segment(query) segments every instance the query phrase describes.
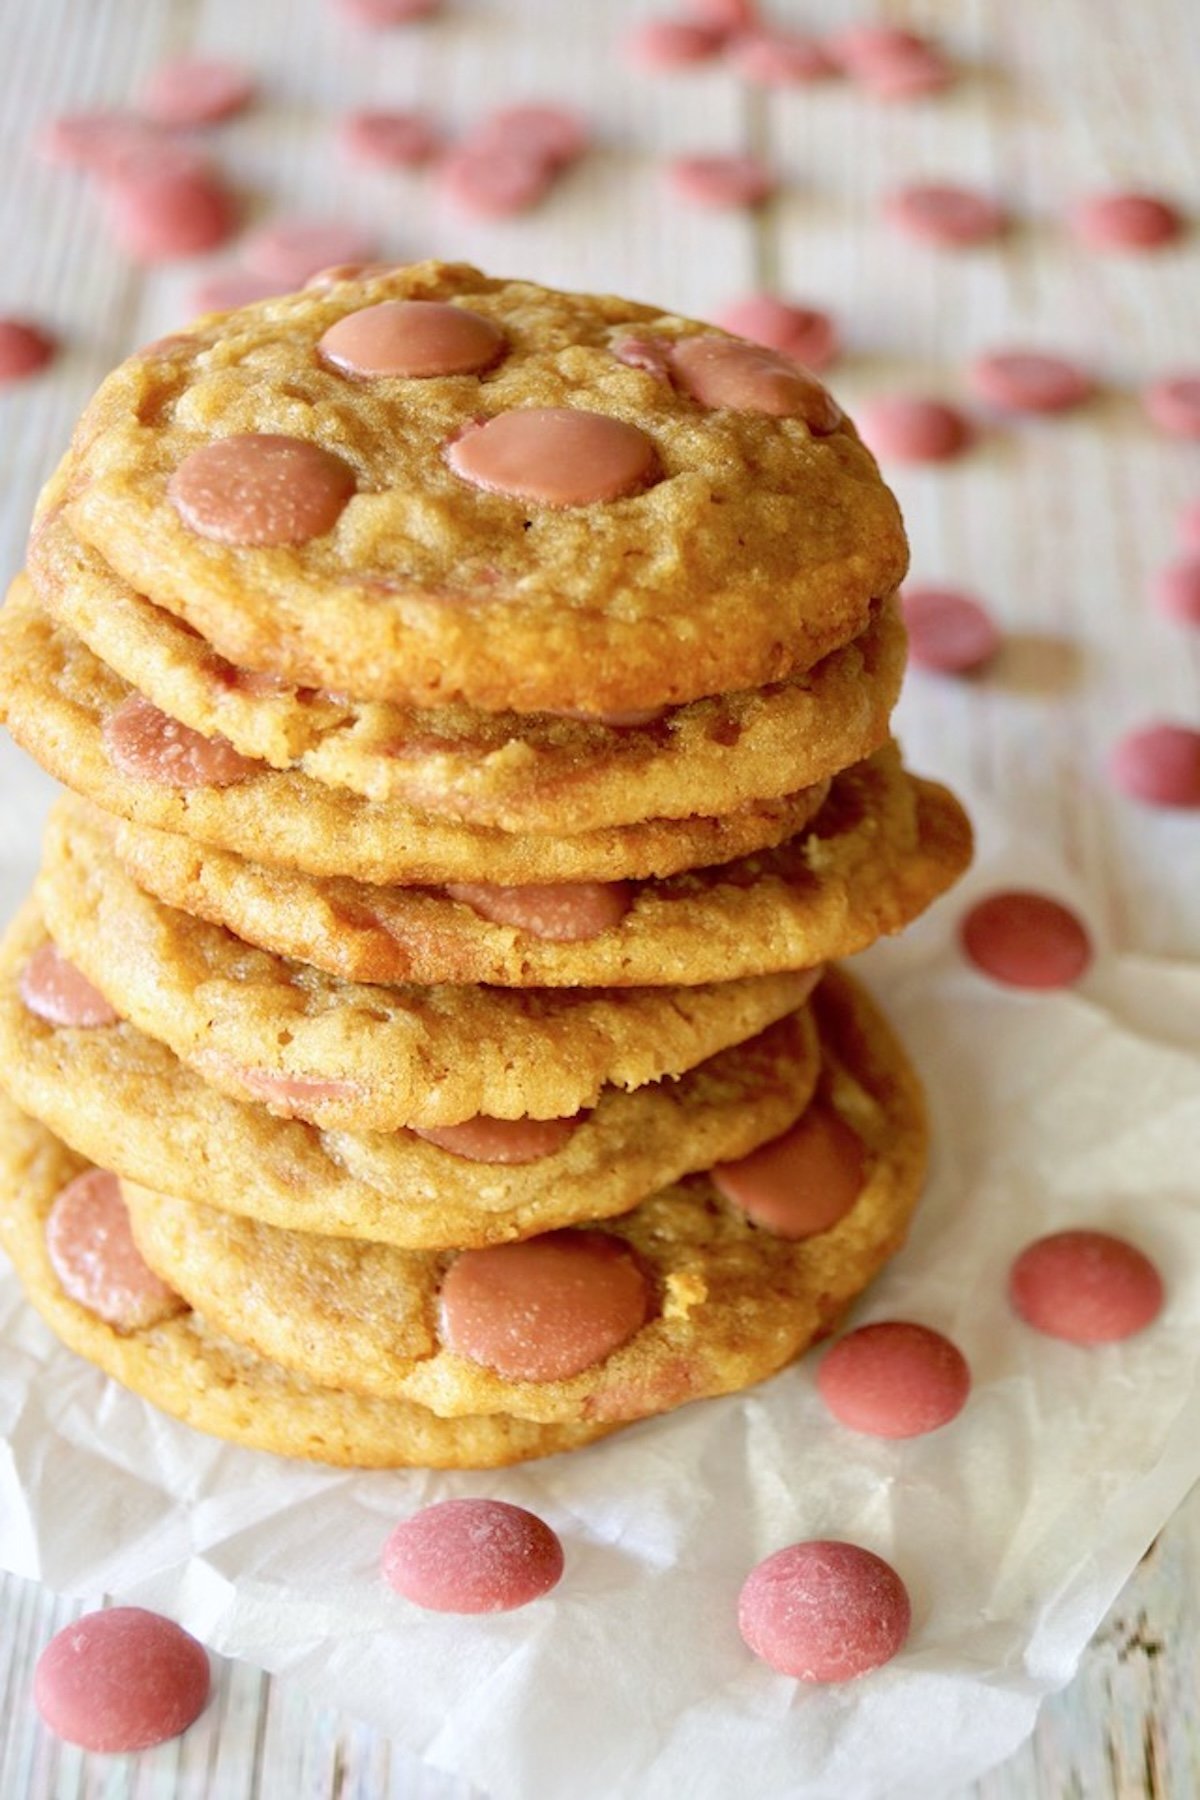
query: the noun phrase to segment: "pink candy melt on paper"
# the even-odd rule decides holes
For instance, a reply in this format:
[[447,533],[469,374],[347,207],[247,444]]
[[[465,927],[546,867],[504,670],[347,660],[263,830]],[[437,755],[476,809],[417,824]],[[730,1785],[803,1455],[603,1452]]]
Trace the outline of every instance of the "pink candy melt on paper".
[[953,1342],[928,1327],[903,1321],[888,1321],[861,1327],[840,1340],[823,1357],[817,1373],[817,1388],[836,1421],[861,1433],[901,1440],[933,1431],[952,1421],[964,1407],[970,1390],[970,1373],[965,1359]]
[[385,1546],[382,1562],[383,1577],[401,1596],[430,1611],[475,1614],[512,1610],[543,1596],[557,1584],[565,1567],[561,1542],[549,1526],[526,1509],[504,1502],[481,1498],[449,1500],[424,1508],[395,1527]]
[[891,1566],[868,1550],[847,1542],[817,1540],[792,1545],[763,1560],[745,1581],[739,1598],[737,1623],[750,1650],[779,1673],[810,1682],[827,1683],[851,1680],[889,1661],[903,1647],[911,1625],[911,1607],[905,1586]]
[[45,1222],[46,1250],[65,1294],[119,1331],[147,1329],[185,1309],[180,1297],[148,1267],[136,1246],[117,1176],[100,1169],[89,1169],[60,1191]]
[[961,923],[961,942],[968,959],[985,974],[1004,985],[1045,991],[1071,985],[1085,973],[1092,959],[1091,939],[1082,923],[1068,907],[1049,896],[1034,892],[1013,890],[994,894],[974,904]]
[[183,1733],[205,1709],[211,1687],[208,1655],[199,1643],[174,1622],[141,1608],[118,1607],[83,1616],[57,1634],[39,1657],[34,1680],[34,1699],[44,1723],[61,1738],[87,1750],[106,1753],[139,1752]]
[[1027,1323],[1046,1334],[1082,1345],[1121,1341],[1145,1329],[1160,1313],[1164,1297],[1162,1279],[1152,1262],[1137,1247],[1118,1237],[1086,1228],[1055,1233],[1031,1244],[1015,1259],[1010,1276],[1009,1295],[1014,1308]]

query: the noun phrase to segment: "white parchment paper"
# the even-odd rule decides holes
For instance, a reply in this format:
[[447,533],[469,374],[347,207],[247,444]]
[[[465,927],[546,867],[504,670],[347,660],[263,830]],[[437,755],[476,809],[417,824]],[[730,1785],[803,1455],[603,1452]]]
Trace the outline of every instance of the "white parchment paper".
[[[729,1799],[752,1769],[755,1800],[931,1800],[1003,1759],[1032,1727],[1039,1698],[1069,1680],[1084,1646],[1144,1548],[1200,1472],[1200,969],[1107,956],[1072,994],[1035,997],[997,989],[961,963],[955,923],[972,895],[1000,885],[1039,885],[1088,907],[1055,864],[1009,846],[999,822],[985,819],[980,862],[966,884],[900,943],[879,947],[858,965],[897,1021],[929,1088],[935,1135],[934,1173],[908,1247],[859,1305],[854,1322],[901,1316],[945,1330],[969,1357],[975,1385],[966,1413],[944,1431],[900,1445],[854,1435],[828,1420],[814,1387],[815,1356],[747,1395],[697,1405],[574,1455],[498,1474],[343,1474],[228,1448],[165,1419],[60,1349],[27,1308],[11,1275],[0,1278],[0,1558],[10,1570],[93,1597],[102,1591],[172,1613],[217,1650],[284,1672],[499,1800]],[[736,1593],[753,1563],[781,1545],[814,1535],[851,1538],[890,1559],[911,1589],[915,1624],[907,1650],[887,1669],[844,1688],[810,1689],[774,1675],[747,1654],[735,1629]],[[396,1518],[435,1498],[485,1492],[533,1507],[563,1535],[568,1571],[556,1594],[516,1614],[467,1620],[421,1613],[382,1587],[379,1548]],[[1035,1235],[1083,1222],[1130,1236],[1160,1264],[1170,1291],[1163,1319],[1129,1344],[1084,1350],[1039,1337],[1009,1314],[1004,1287],[1011,1257]]]

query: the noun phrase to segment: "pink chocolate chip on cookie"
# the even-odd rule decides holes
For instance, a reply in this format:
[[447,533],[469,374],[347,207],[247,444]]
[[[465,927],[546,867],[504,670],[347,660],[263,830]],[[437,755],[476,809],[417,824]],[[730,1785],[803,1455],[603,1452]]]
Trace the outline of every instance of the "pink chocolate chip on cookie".
[[361,1090],[354,1082],[284,1075],[270,1071],[254,1069],[239,1069],[238,1076],[245,1089],[278,1117],[306,1117],[305,1109],[315,1104],[360,1098]]
[[432,1128],[409,1127],[415,1135],[450,1153],[472,1161],[514,1166],[541,1160],[557,1153],[571,1140],[584,1115],[541,1120],[526,1117],[510,1120],[479,1115],[458,1125]]
[[54,359],[57,349],[56,341],[52,335],[28,320],[13,318],[0,318],[0,385],[25,379],[43,369]]
[[255,97],[257,85],[252,75],[240,65],[224,59],[197,57],[182,57],[161,65],[151,74],[142,91],[140,104],[143,113],[157,124],[173,128],[187,128],[221,121],[245,109]]
[[1008,1293],[1013,1307],[1025,1321],[1043,1333],[1081,1345],[1117,1342],[1144,1330],[1161,1312],[1164,1296],[1162,1279],[1154,1265],[1141,1251],[1119,1237],[1087,1229],[1073,1229],[1047,1236],[1029,1245],[1012,1264]]
[[870,449],[882,460],[916,463],[949,461],[962,455],[975,440],[971,423],[961,411],[945,402],[920,396],[893,395],[880,397],[858,409],[857,420],[862,436]]
[[916,666],[933,671],[958,674],[981,668],[995,656],[1001,645],[1001,633],[986,609],[974,597],[953,589],[931,587],[906,587],[901,594],[902,613],[909,641],[910,660]]
[[676,384],[691,397],[707,407],[803,419],[815,436],[830,435],[841,423],[842,413],[821,383],[795,363],[768,348],[714,335],[683,338],[672,345],[669,364]]
[[562,508],[615,500],[647,486],[658,464],[653,441],[637,427],[613,416],[576,408],[524,408],[502,413],[469,430],[448,444],[445,459],[458,477],[488,491]]
[[491,320],[465,308],[435,301],[387,301],[344,316],[325,332],[317,346],[320,355],[345,373],[364,377],[393,376],[420,378],[476,373],[491,367],[503,356],[507,344],[503,333]]
[[117,1023],[120,1015],[74,964],[67,959],[53,942],[47,941],[38,948],[23,969],[19,979],[19,995],[25,1007],[36,1016],[57,1027],[76,1028],[99,1028]]
[[57,1196],[45,1222],[46,1250],[63,1290],[73,1300],[120,1331],[146,1330],[185,1309],[185,1303],[144,1261],[134,1241],[127,1210],[116,1175],[94,1167],[75,1178]]
[[583,882],[505,887],[471,883],[448,883],[445,893],[492,923],[507,925],[547,942],[584,942],[616,927],[632,905],[631,891],[626,883]]
[[1093,957],[1088,932],[1075,914],[1061,902],[1041,893],[1015,890],[995,893],[976,903],[962,920],[961,939],[966,956],[981,972],[1006,985],[1045,991],[1071,985],[1085,973]]
[[443,1280],[441,1296],[442,1335],[447,1348],[512,1380],[539,1382],[565,1380],[603,1361],[642,1329],[651,1301],[647,1279],[637,1258],[624,1242],[597,1230],[563,1230],[515,1243],[463,1252],[456,1257]]
[[859,1328],[838,1341],[823,1358],[817,1374],[818,1389],[829,1410],[841,1424],[860,1432],[896,1440],[920,1435],[941,1428],[959,1415],[970,1393],[970,1372],[964,1356],[950,1340],[928,1327],[904,1321],[886,1321]]
[[463,1498],[430,1505],[395,1526],[383,1551],[382,1570],[387,1583],[405,1598],[428,1610],[466,1614],[506,1611],[523,1606],[549,1592],[561,1578],[564,1565],[562,1545],[554,1531],[528,1509],[486,1498]]
[[861,1140],[833,1109],[818,1101],[811,1104],[798,1122],[783,1134],[737,1161],[715,1165],[710,1179],[726,1199],[746,1213],[753,1223],[783,1239],[798,1240],[822,1233],[840,1221],[855,1206],[866,1180],[866,1152]]
[[1178,240],[1184,229],[1184,218],[1172,203],[1154,195],[1135,192],[1113,192],[1090,196],[1076,204],[1070,215],[1071,230],[1081,243],[1097,251],[1127,251],[1140,252],[1159,249]]
[[222,543],[247,546],[297,545],[330,532],[356,488],[354,472],[338,456],[307,440],[284,435],[249,433],[221,438],[189,454],[176,470],[169,483],[169,497],[184,522],[199,535]]
[[852,1543],[816,1539],[790,1546],[758,1563],[742,1587],[738,1605],[738,1628],[751,1651],[777,1672],[810,1682],[829,1683],[854,1679],[894,1658],[908,1637],[911,1621],[910,1599],[901,1579],[885,1560]]
[[751,209],[763,205],[775,192],[778,184],[775,176],[759,158],[748,154],[688,156],[675,159],[668,166],[668,176],[672,189],[679,198],[694,204],[714,209]]
[[59,1737],[86,1750],[104,1753],[135,1752],[166,1742],[186,1730],[205,1708],[210,1692],[210,1665],[204,1648],[177,1623],[137,1607],[116,1607],[82,1616],[58,1632],[39,1657],[34,1678],[34,1700],[43,1722]]
[[261,764],[240,754],[224,737],[208,738],[164,713],[139,694],[130,694],[102,723],[102,737],[111,762],[125,776],[157,785],[182,789],[230,786],[261,770]]
[[1112,780],[1119,790],[1131,798],[1153,805],[1187,810],[1200,808],[1200,730],[1169,722],[1159,722],[1132,730],[1117,741],[1111,754],[1109,767]]
[[837,327],[828,313],[765,293],[749,295],[726,306],[717,316],[717,322],[727,331],[767,347],[812,370],[820,372],[836,360],[840,347]]

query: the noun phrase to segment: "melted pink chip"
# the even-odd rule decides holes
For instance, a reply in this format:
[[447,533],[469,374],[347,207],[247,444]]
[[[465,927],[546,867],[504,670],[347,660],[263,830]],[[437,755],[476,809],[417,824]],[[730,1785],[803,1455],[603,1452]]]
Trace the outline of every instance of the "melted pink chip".
[[672,381],[671,346],[667,339],[651,336],[639,337],[633,336],[613,342],[612,351],[615,359],[623,364],[640,370],[667,384]]
[[727,331],[774,350],[792,361],[818,372],[830,365],[838,356],[840,345],[836,324],[828,313],[785,300],[766,293],[750,295],[725,307],[717,317],[717,322]]
[[659,18],[649,20],[631,32],[624,40],[623,47],[626,59],[634,66],[653,71],[668,71],[691,66],[714,59],[726,41],[726,32],[700,22],[686,19]]
[[22,970],[19,981],[20,998],[27,1009],[39,1018],[57,1027],[86,1028],[104,1027],[117,1023],[120,1016],[107,1000],[63,954],[53,942],[47,941],[37,949]]
[[911,1607],[905,1586],[891,1566],[874,1554],[848,1542],[815,1540],[791,1545],[760,1562],[742,1586],[738,1606],[738,1626],[749,1649],[777,1672],[810,1682],[829,1683],[854,1679],[891,1660],[905,1644],[911,1624]]
[[671,369],[678,387],[704,406],[802,419],[814,435],[828,435],[837,429],[843,415],[821,383],[787,358],[767,348],[731,338],[700,336],[678,340],[670,350]]
[[55,358],[57,346],[55,338],[31,321],[13,318],[0,318],[0,385],[22,380],[42,370]]
[[493,923],[510,926],[545,942],[580,942],[590,940],[617,926],[632,906],[631,888],[625,883],[581,882],[503,887],[487,884],[463,883],[446,884],[447,895]]
[[1015,1260],[1010,1274],[1009,1297],[1014,1308],[1025,1321],[1043,1333],[1081,1345],[1120,1341],[1141,1331],[1157,1317],[1165,1300],[1162,1280],[1156,1268],[1144,1254],[1125,1240],[1093,1230],[1077,1229],[1050,1235],[1030,1244]]
[[654,443],[640,428],[611,416],[578,408],[524,408],[499,414],[455,439],[446,450],[447,464],[460,478],[488,491],[561,507],[616,500],[645,487],[658,466]]
[[775,192],[778,184],[774,175],[759,158],[748,155],[683,156],[669,163],[668,176],[673,190],[678,197],[692,203],[714,209],[755,208],[765,203]]
[[249,1093],[281,1117],[305,1117],[305,1109],[326,1102],[359,1099],[361,1091],[356,1084],[348,1081],[282,1075],[275,1072],[242,1068],[238,1073],[242,1084]]
[[563,1230],[515,1243],[460,1253],[451,1265],[441,1286],[441,1332],[448,1349],[511,1380],[539,1382],[565,1380],[600,1363],[634,1336],[646,1321],[650,1300],[648,1281],[635,1255],[624,1242],[598,1231]]
[[137,261],[148,263],[184,259],[212,249],[227,241],[237,227],[237,209],[232,196],[219,176],[209,169],[174,170],[167,164],[157,170],[142,165],[133,177],[128,158],[112,166],[107,201],[107,219],[120,246]]
[[339,10],[359,23],[371,28],[382,29],[417,21],[434,15],[441,7],[441,0],[335,0]]
[[427,115],[415,110],[360,110],[348,114],[341,123],[339,134],[340,143],[348,155],[364,163],[387,167],[416,168],[430,162],[440,149],[440,133]]
[[1159,572],[1154,585],[1155,604],[1162,614],[1178,623],[1193,626],[1200,626],[1200,552],[1171,562]]
[[898,188],[885,199],[884,210],[888,222],[911,238],[946,248],[968,247],[996,239],[1007,230],[1008,218],[1004,209],[987,195],[959,185],[924,183]]
[[1118,192],[1092,196],[1080,202],[1070,213],[1071,229],[1078,240],[1089,248],[1100,251],[1142,251],[1158,249],[1177,240],[1184,233],[1184,218],[1175,206],[1159,197],[1142,193]]
[[513,1610],[543,1596],[560,1581],[564,1565],[563,1547],[555,1532],[533,1513],[507,1502],[470,1498],[429,1505],[394,1528],[383,1550],[382,1571],[387,1583],[408,1600],[430,1611],[473,1614]]
[[999,629],[981,602],[957,590],[934,587],[907,587],[901,593],[902,614],[908,635],[910,659],[916,666],[933,671],[956,674],[969,672],[986,665],[997,653],[1003,641]]
[[206,278],[192,290],[190,298],[193,309],[199,314],[232,310],[289,292],[291,286],[271,279],[236,270],[229,270]]
[[980,399],[1007,413],[1049,414],[1071,410],[1088,400],[1095,390],[1091,376],[1067,359],[1033,352],[998,352],[978,357],[969,369],[969,382]]
[[540,158],[551,170],[558,171],[577,161],[587,150],[590,138],[589,125],[579,113],[563,107],[533,103],[525,103],[496,110],[487,120],[484,134],[492,141]]
[[1110,773],[1115,786],[1129,797],[1153,805],[1190,810],[1200,808],[1200,730],[1170,723],[1156,723],[1129,732],[1116,743],[1110,758]]
[[796,1241],[825,1232],[839,1222],[855,1206],[866,1180],[866,1153],[862,1141],[834,1111],[815,1101],[788,1131],[737,1161],[719,1164],[711,1170],[710,1179],[721,1194],[759,1226],[780,1238]]
[[323,288],[345,281],[364,281],[397,273],[408,265],[380,262],[350,262],[331,265],[315,271],[304,283],[305,289]]
[[1071,985],[1083,976],[1092,959],[1092,944],[1084,925],[1068,907],[1046,895],[1027,891],[1006,891],[988,896],[971,907],[961,923],[961,941],[966,956],[981,972],[1006,985],[1035,990],[1048,990]]
[[415,1135],[450,1153],[472,1161],[508,1165],[521,1165],[544,1159],[559,1152],[570,1141],[582,1120],[582,1115],[544,1120],[525,1118],[506,1120],[480,1115],[454,1126],[437,1128],[410,1128]]
[[974,435],[970,422],[958,409],[944,402],[916,396],[893,395],[880,397],[864,406],[857,416],[862,437],[880,459],[919,463],[952,460],[965,452],[972,444]]
[[139,694],[132,693],[103,721],[102,736],[110,761],[120,773],[132,779],[172,788],[185,789],[230,786],[258,772],[262,765],[238,753],[223,737],[208,738],[164,713]]
[[366,261],[376,253],[372,236],[356,226],[341,220],[297,217],[280,220],[262,227],[248,236],[242,246],[243,261],[254,274],[283,282],[298,289],[317,271],[335,264]]
[[338,456],[307,440],[279,434],[239,434],[217,440],[191,453],[177,468],[169,483],[169,497],[184,522],[200,536],[227,544],[250,546],[295,545],[329,533],[355,490],[355,474]]
[[778,30],[759,30],[738,38],[732,49],[731,60],[738,73],[748,80],[766,85],[784,86],[802,84],[827,78],[836,72],[836,65],[818,40],[803,33]]
[[346,315],[327,330],[316,347],[323,358],[348,374],[362,376],[395,376],[418,378],[476,373],[492,367],[506,351],[505,334],[489,319],[460,306],[430,301],[387,301]]
[[117,1176],[96,1167],[81,1174],[59,1192],[47,1217],[45,1229],[46,1251],[66,1295],[119,1331],[135,1331],[149,1328],[185,1309],[181,1298],[148,1267],[136,1246]]
[[466,146],[452,153],[441,165],[440,178],[448,198],[463,211],[477,217],[496,218],[512,216],[531,209],[543,199],[553,185],[554,173],[541,152],[514,145]]
[[1147,386],[1142,393],[1143,406],[1150,420],[1170,435],[1188,438],[1200,438],[1200,374],[1185,373],[1164,378]]
[[1190,503],[1181,510],[1177,520],[1177,533],[1182,543],[1190,550],[1200,553],[1200,498]]
[[134,1752],[165,1742],[186,1730],[206,1707],[210,1689],[210,1667],[205,1649],[176,1623],[137,1607],[117,1607],[85,1615],[58,1632],[38,1658],[33,1687],[35,1704],[43,1721],[59,1738],[88,1750],[106,1753]]
[[152,73],[141,94],[141,111],[155,123],[172,128],[187,128],[223,120],[245,109],[256,96],[256,83],[252,75],[240,65],[224,59],[193,57],[183,57],[161,65]]
[[821,1362],[817,1376],[818,1390],[834,1418],[854,1431],[900,1440],[933,1431],[952,1421],[963,1409],[970,1390],[970,1372],[964,1356],[950,1340],[928,1327],[901,1321],[888,1321],[854,1330],[829,1350]]

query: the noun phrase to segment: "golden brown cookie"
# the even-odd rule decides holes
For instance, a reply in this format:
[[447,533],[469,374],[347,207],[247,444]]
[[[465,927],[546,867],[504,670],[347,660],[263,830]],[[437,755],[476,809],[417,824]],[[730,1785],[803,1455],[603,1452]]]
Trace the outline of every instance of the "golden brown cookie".
[[[622,711],[766,685],[808,666],[863,631],[874,603],[896,590],[907,558],[898,512],[869,454],[816,382],[766,353],[701,325],[624,300],[558,292],[432,262],[271,300],[214,318],[130,358],[104,382],[74,434],[65,505],[70,527],[140,593],[180,614],[232,662],[341,692],[423,705],[461,698],[485,709]],[[498,352],[457,373],[379,374],[379,359],[347,363],[325,336],[356,313],[397,302],[460,308],[484,321]],[[404,354],[383,365],[412,369]]]

